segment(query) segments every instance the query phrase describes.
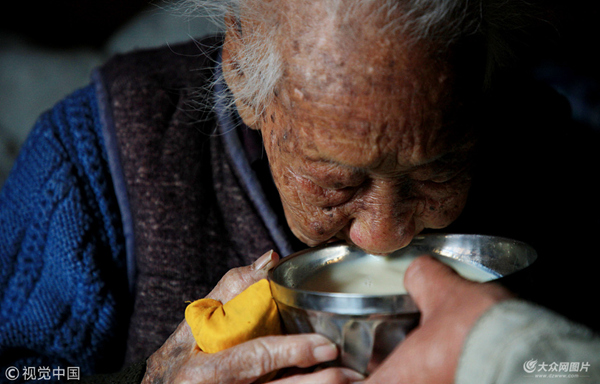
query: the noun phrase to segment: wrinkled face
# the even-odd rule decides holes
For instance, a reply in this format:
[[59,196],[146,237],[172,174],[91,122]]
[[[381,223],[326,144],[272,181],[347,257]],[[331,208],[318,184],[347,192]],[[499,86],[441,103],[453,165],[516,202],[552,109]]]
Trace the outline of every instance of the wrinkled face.
[[278,188],[289,225],[299,239],[312,246],[337,238],[346,240],[371,253],[386,254],[407,245],[414,236],[425,228],[443,228],[457,218],[465,204],[470,184],[469,160],[472,144],[461,122],[463,103],[454,97],[454,78],[448,65],[414,49],[407,53],[401,45],[379,40],[375,43],[361,44],[350,49],[337,38],[321,31],[314,34],[308,33],[289,38],[280,44],[280,49],[285,56],[286,70],[275,100],[252,127],[261,130],[274,180]]

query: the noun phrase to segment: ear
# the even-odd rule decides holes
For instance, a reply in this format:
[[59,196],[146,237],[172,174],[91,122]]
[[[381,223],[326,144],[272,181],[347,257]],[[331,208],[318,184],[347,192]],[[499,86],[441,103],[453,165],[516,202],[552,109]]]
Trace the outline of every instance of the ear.
[[234,14],[229,14],[225,15],[226,34],[222,52],[222,67],[224,79],[234,96],[235,104],[239,114],[245,124],[252,129],[261,129],[258,125],[259,121],[259,117],[255,108],[246,100],[238,96],[240,89],[246,80],[245,75],[240,65],[239,61],[243,52],[244,44],[241,21]]

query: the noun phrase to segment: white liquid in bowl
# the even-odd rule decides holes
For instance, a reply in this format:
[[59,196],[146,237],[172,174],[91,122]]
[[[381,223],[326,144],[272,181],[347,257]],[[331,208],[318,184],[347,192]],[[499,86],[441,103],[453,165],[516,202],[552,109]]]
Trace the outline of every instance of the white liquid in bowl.
[[[373,295],[398,294],[407,294],[403,281],[405,272],[409,265],[416,257],[408,255],[392,258],[371,255],[367,255],[358,259],[346,262],[330,264],[300,284],[298,288],[311,291],[364,294]],[[489,281],[499,277],[494,273],[470,264],[464,263],[448,257],[442,257],[438,259],[450,266],[459,274],[465,278],[479,282]]]

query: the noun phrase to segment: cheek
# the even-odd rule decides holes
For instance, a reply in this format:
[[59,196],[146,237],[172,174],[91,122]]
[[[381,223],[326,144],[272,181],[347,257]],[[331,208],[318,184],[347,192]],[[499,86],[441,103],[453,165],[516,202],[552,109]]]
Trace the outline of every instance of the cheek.
[[468,197],[469,183],[460,183],[457,185],[443,186],[435,185],[429,186],[423,189],[423,194],[425,202],[424,209],[418,218],[426,228],[442,228],[447,226],[457,219],[465,205]]
[[279,190],[288,223],[290,227],[297,237],[309,245],[316,245],[334,236],[345,224],[346,217],[342,209],[321,207],[312,203],[320,196],[302,192],[303,188],[298,182],[298,180],[289,170],[282,175]]
[[265,129],[263,133],[265,142],[265,148],[267,152],[274,181],[278,189],[288,224],[296,236],[302,241],[309,245],[316,245],[330,238],[343,226],[341,216],[335,209],[325,209],[317,206],[312,203],[319,198],[317,190],[312,195],[304,186],[299,183],[300,178],[294,174],[294,169],[302,169],[302,156],[294,155],[290,141],[291,137],[279,137],[274,131]]
[[263,121],[261,125],[261,131],[264,145],[273,178],[281,194],[284,189],[289,189],[292,184],[290,170],[297,166],[298,156],[293,156],[297,148],[296,138],[288,127],[287,123],[280,118],[275,118],[278,114],[272,113],[273,118],[268,118]]

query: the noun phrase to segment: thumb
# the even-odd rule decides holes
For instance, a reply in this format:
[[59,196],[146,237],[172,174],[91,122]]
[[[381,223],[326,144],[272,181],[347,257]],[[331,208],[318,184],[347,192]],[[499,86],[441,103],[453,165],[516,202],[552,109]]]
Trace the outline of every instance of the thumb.
[[267,277],[268,271],[279,261],[279,255],[272,250],[270,250],[257,259],[254,263],[248,266],[240,267],[229,270],[221,279],[215,287],[206,297],[219,301],[224,304],[253,284]]
[[423,317],[427,318],[430,313],[439,305],[446,295],[448,291],[465,282],[453,269],[441,262],[430,256],[426,255],[415,259],[410,265],[405,273],[404,282],[405,287],[415,302],[421,312]]

